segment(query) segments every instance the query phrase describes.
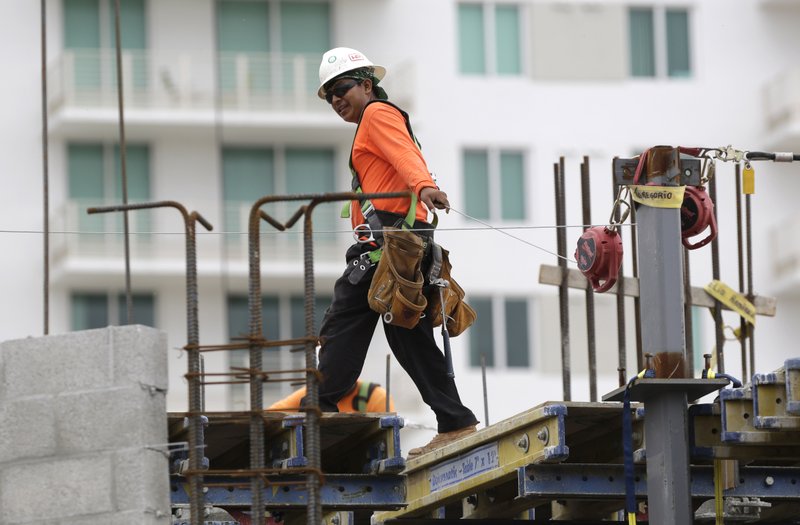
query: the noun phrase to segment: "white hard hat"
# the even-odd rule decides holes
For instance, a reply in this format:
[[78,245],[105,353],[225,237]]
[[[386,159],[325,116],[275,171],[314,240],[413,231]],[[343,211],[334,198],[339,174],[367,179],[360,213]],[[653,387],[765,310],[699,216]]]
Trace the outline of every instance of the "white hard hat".
[[318,96],[323,99],[325,98],[325,92],[324,85],[332,79],[344,73],[365,67],[369,67],[373,68],[373,75],[376,80],[380,80],[386,75],[386,70],[383,66],[375,65],[362,53],[354,49],[345,47],[338,47],[328,51],[323,55],[319,70],[320,86],[318,90]]

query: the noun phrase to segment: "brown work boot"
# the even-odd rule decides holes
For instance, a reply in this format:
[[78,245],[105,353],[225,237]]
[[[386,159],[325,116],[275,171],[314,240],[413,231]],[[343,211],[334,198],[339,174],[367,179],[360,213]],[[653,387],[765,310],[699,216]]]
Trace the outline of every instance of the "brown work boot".
[[476,432],[476,424],[456,430],[437,434],[429,443],[422,447],[411,449],[408,454],[408,459],[412,459],[426,454]]

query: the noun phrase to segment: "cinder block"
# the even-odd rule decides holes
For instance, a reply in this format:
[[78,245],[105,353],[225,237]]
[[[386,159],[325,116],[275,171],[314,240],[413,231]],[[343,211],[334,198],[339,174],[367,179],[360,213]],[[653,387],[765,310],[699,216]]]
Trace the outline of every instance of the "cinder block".
[[91,514],[113,512],[113,489],[112,463],[109,455],[98,455],[83,458],[14,465],[0,470],[0,506],[3,510],[3,524],[11,525]]
[[0,463],[24,460],[28,458],[45,457],[55,455],[57,446],[55,410],[53,404],[53,397],[37,397],[0,404]]
[[111,381],[109,348],[110,336],[110,329],[98,329],[53,336],[22,339],[0,343],[0,351],[3,355],[5,372],[4,377],[6,401],[21,397],[41,395],[54,395],[65,392],[97,389],[109,386]]
[[107,525],[111,524],[116,525],[169,525],[171,521],[169,514],[156,516],[156,511],[150,510],[144,511],[120,511],[109,514],[100,514],[88,516],[83,516],[60,520],[57,525]]
[[114,384],[118,386],[125,386],[131,383],[141,383],[166,392],[168,385],[168,360],[167,337],[165,332],[141,325],[132,325],[120,327],[111,327],[111,339],[113,364]]
[[163,394],[153,395],[138,386],[63,395],[54,398],[58,432],[58,445],[60,454],[69,454],[116,449],[163,443],[167,441],[165,403]]
[[118,511],[149,509],[153,510],[153,518],[158,510],[163,514],[169,514],[170,508],[169,464],[164,447],[156,450],[143,448],[139,450],[122,451],[114,455],[114,481],[115,491],[114,495],[115,507]]

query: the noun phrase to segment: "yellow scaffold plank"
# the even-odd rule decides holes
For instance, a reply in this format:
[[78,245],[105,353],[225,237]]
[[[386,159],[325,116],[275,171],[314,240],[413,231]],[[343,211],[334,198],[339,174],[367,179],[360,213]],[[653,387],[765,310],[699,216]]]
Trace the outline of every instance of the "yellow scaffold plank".
[[787,412],[787,399],[786,376],[785,370],[782,368],[771,373],[765,374],[754,374],[752,383],[753,387],[754,415],[753,423],[756,428],[771,428],[800,429],[800,415],[791,414]]
[[795,445],[800,442],[800,431],[777,428],[755,428],[754,423],[754,411],[752,391],[748,388],[728,389],[720,391],[721,415],[721,423],[722,427],[721,438],[724,443],[779,445]]
[[690,426],[690,445],[692,460],[727,459],[751,460],[758,459],[783,460],[790,462],[795,462],[800,459],[800,443],[783,445],[767,444],[757,444],[722,441],[722,425],[719,406],[710,404],[700,404],[691,406],[689,410]]
[[[619,427],[622,407],[620,403],[594,403],[548,402],[530,410],[498,423],[433,452],[407,462],[407,507],[401,510],[374,514],[373,523],[379,524],[389,519],[429,516],[436,509],[453,504],[458,504],[461,499],[511,481],[516,482],[517,468],[535,463],[564,461],[571,452],[566,443],[568,434],[578,442],[590,443],[598,435]],[[607,455],[615,456],[621,454],[621,448],[613,447],[607,450],[601,447]]]

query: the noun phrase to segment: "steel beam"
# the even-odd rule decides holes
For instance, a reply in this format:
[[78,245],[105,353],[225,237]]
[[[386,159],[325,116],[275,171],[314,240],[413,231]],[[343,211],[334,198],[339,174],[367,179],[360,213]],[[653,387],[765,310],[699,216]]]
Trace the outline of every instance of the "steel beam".
[[[626,496],[623,465],[593,464],[535,464],[518,469],[519,497],[538,499],[622,499]],[[800,467],[756,466],[740,467],[738,486],[724,491],[723,497],[753,497],[774,500],[795,500],[798,496],[798,481],[800,477]],[[691,466],[691,498],[696,499],[714,498],[713,466]],[[636,466],[635,491],[638,498],[643,499],[648,496],[648,487],[652,488],[643,466]],[[651,507],[651,524],[653,519]]]
[[[321,505],[329,510],[376,509],[398,509],[403,507],[405,503],[404,477],[396,474],[375,476],[371,475],[341,474],[327,474],[321,489]],[[266,486],[262,493],[262,499],[266,509],[305,509],[308,498],[308,490],[306,484],[306,476],[301,474],[266,477]],[[253,500],[250,485],[244,478],[208,476],[203,479],[207,488],[205,499],[207,504],[225,508],[249,508]],[[171,499],[173,506],[188,504],[188,498],[185,480],[173,478],[171,485]]]

